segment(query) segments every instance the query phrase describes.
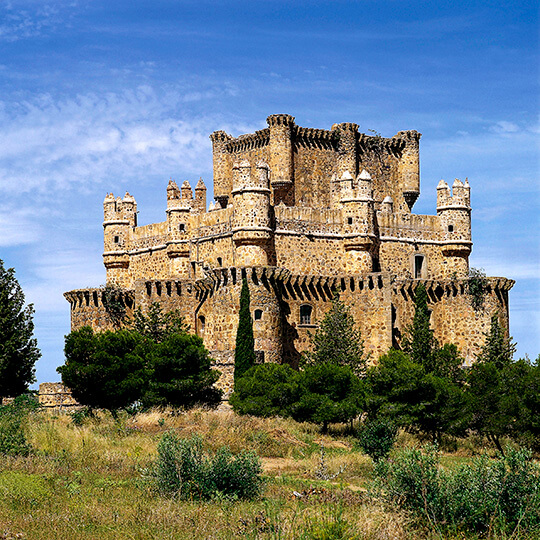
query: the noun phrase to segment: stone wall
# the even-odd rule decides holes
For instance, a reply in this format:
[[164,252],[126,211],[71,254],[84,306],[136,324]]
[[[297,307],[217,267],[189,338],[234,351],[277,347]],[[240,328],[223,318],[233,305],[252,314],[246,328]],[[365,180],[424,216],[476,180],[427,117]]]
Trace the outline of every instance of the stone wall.
[[82,407],[73,397],[70,390],[61,383],[41,383],[39,386],[38,400],[40,405],[48,409],[67,410],[75,410]]
[[[212,133],[215,201],[206,210],[206,187],[200,178],[194,189],[186,180],[180,188],[172,179],[166,189],[166,221],[138,226],[136,201],[128,192],[122,200],[108,193],[104,202],[104,263],[107,270],[107,282],[121,288],[127,315],[139,306],[144,310],[157,300],[164,310],[178,309],[195,332],[201,335],[223,375],[219,384],[228,392],[231,388],[241,280],[245,275],[250,286],[256,347],[260,361],[285,361],[295,365],[310,343],[310,336],[331,305],[332,291],[337,290],[349,306],[374,361],[392,345],[398,345],[412,319],[414,290],[420,281],[428,287],[434,332],[441,342],[454,342],[469,360],[478,353],[493,313],[498,312],[504,325],[508,326],[508,291],[514,282],[492,277],[483,310],[473,310],[467,291],[468,260],[471,250],[470,185],[457,179],[450,188],[443,180],[437,185],[437,215],[413,215],[411,211],[420,191],[419,164],[419,132],[401,131],[389,138],[361,133],[357,124],[340,122],[328,130],[299,127],[290,115],[280,114],[267,117],[268,128],[234,138],[222,131]],[[100,331],[117,325],[98,288],[66,292],[71,308],[73,330],[87,324]]]

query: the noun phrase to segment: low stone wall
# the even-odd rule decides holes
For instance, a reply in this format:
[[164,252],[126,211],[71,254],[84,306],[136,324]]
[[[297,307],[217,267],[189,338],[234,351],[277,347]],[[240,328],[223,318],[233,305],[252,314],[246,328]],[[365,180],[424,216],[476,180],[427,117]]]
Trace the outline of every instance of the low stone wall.
[[72,410],[82,407],[72,396],[71,391],[67,387],[60,383],[41,383],[39,386],[38,400],[40,405],[48,409],[60,409],[58,410],[67,409]]

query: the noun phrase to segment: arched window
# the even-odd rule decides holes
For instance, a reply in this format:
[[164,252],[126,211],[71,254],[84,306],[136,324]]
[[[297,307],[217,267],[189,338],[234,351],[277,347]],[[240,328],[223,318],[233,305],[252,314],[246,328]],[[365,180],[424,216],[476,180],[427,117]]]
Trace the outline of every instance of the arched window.
[[198,318],[198,333],[201,338],[204,337],[205,327],[205,317],[202,315],[201,314]]
[[300,324],[311,324],[312,310],[313,309],[311,305],[306,304],[301,306],[300,307]]
[[262,315],[263,313],[261,309],[256,309],[254,312],[254,320],[257,321],[262,319]]

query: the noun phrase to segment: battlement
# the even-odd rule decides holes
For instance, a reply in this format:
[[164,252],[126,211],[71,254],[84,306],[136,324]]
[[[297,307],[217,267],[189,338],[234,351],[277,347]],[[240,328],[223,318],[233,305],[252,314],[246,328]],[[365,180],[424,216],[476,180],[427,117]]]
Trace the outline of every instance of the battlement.
[[[472,303],[468,287],[469,255],[472,250],[470,184],[456,179],[451,189],[444,180],[438,184],[436,215],[416,215],[411,212],[420,191],[419,164],[420,133],[409,129],[386,139],[375,132],[363,133],[355,122],[335,123],[330,130],[297,126],[292,115],[280,114],[267,117],[268,127],[236,138],[220,130],[212,133],[215,202],[206,203],[206,185],[201,178],[196,183],[168,181],[164,222],[138,226],[136,200],[127,192],[123,199],[107,193],[104,203],[104,256],[108,289],[82,289],[66,293],[74,329],[87,324],[98,330],[116,327],[139,306],[144,311],[157,301],[165,311],[177,309],[195,333],[200,335],[223,375],[219,384],[227,394],[231,389],[240,292],[243,276],[248,280],[257,357],[262,361],[287,362],[294,366],[309,345],[309,334],[328,310],[335,290],[349,306],[374,361],[392,345],[399,347],[404,329],[411,323],[414,312],[414,292],[420,282],[427,288],[435,336],[443,343],[455,343],[469,362],[480,350],[493,313],[499,313],[503,325],[508,328],[508,293],[514,282],[503,278],[488,278],[481,311]],[[122,294],[112,299],[109,293],[120,290]]]
[[449,209],[466,209],[470,210],[470,186],[467,178],[464,183],[460,180],[456,178],[454,182],[451,190],[447,183],[443,180],[440,181],[437,187],[437,210],[438,212]]

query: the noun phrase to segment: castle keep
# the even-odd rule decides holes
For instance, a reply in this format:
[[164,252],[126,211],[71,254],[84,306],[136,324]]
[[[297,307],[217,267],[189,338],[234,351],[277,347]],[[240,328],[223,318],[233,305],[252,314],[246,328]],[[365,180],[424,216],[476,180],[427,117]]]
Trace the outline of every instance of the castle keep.
[[[401,131],[391,138],[362,134],[355,123],[336,124],[329,130],[299,127],[291,115],[269,115],[267,128],[235,138],[220,130],[211,135],[213,147],[214,199],[207,208],[207,187],[200,179],[193,190],[187,180],[179,187],[172,179],[166,189],[166,221],[138,226],[136,200],[127,192],[123,199],[107,194],[104,203],[104,261],[108,284],[116,286],[118,298],[128,313],[139,305],[144,309],[157,300],[165,310],[177,308],[206,345],[223,375],[219,384],[230,391],[242,277],[246,277],[250,287],[256,349],[260,361],[295,363],[309,344],[309,335],[329,308],[334,289],[348,304],[374,361],[390,347],[399,345],[404,328],[411,322],[414,311],[414,291],[419,282],[424,283],[428,292],[435,336],[443,343],[455,343],[468,361],[472,361],[482,345],[492,314],[498,311],[502,324],[508,327],[508,292],[514,282],[504,278],[488,278],[482,307],[474,306],[468,291],[469,255],[472,247],[469,181],[455,180],[451,188],[443,179],[437,187],[437,215],[416,215],[411,212],[420,192],[418,131]],[[88,324],[97,329],[109,328],[114,324],[102,289],[80,289],[64,294],[71,305],[72,330]]]

